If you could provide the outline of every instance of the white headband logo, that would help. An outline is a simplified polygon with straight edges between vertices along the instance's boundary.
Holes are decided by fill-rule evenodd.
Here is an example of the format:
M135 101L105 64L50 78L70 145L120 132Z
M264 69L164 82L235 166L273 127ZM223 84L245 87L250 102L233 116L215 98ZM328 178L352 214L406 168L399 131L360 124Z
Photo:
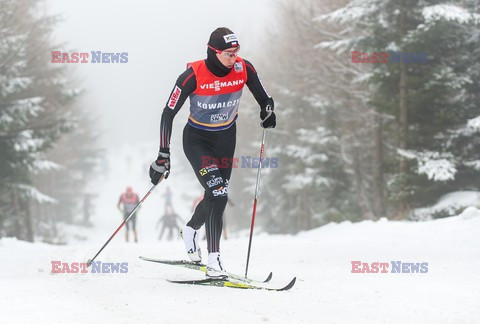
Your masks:
M226 43L232 42L235 41L239 42L238 41L238 39L236 35L234 34L229 34L222 37L224 38L224 39Z

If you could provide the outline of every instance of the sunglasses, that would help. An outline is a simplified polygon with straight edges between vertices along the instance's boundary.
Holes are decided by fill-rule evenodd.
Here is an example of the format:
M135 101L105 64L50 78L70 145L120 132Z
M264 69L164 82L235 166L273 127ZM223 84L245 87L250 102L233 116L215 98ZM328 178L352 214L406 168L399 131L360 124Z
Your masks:
M219 54L225 58L230 58L237 57L240 49L238 46L236 50L232 52L228 51L222 51L213 47L209 45L206 45L214 51Z

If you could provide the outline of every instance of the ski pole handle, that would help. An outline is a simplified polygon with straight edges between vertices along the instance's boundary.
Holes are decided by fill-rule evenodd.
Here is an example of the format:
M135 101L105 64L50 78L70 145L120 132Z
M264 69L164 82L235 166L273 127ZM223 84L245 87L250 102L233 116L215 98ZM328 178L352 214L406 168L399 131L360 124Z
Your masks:
M263 123L270 117L273 111L270 105L269 105L266 107L267 115L260 123L260 126L263 127ZM262 147L263 145L263 143L264 139L262 142Z

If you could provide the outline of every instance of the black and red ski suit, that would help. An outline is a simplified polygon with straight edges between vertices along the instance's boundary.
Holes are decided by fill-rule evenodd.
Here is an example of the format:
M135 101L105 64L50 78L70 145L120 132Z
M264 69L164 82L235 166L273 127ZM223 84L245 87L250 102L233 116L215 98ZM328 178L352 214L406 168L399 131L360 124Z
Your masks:
M223 224L223 215L228 199L228 188L232 170L232 162L225 165L218 165L210 161L232 160L234 154L236 141L236 122L242 90L246 84L261 108L273 107L273 100L266 91L261 82L253 65L247 60L237 57L234 65L230 71L224 72L218 69L207 59L188 64L186 71L179 76L163 111L160 130L160 152L169 152L173 119L189 96L190 98L190 115L183 132L183 148L198 180L205 190L204 198L196 207L192 217L187 225L197 230L206 223L207 244L209 253L220 252L220 240Z

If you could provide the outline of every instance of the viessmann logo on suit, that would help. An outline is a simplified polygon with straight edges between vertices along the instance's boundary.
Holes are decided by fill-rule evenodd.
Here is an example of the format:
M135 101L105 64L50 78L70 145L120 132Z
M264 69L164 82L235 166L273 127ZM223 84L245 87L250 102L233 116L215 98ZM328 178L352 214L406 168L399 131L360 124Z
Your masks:
M221 89L222 88L236 86L244 84L245 81L242 79L238 80L230 81L222 81L216 80L215 82L207 84L201 84L200 87L201 90L212 89L216 91L220 91Z

